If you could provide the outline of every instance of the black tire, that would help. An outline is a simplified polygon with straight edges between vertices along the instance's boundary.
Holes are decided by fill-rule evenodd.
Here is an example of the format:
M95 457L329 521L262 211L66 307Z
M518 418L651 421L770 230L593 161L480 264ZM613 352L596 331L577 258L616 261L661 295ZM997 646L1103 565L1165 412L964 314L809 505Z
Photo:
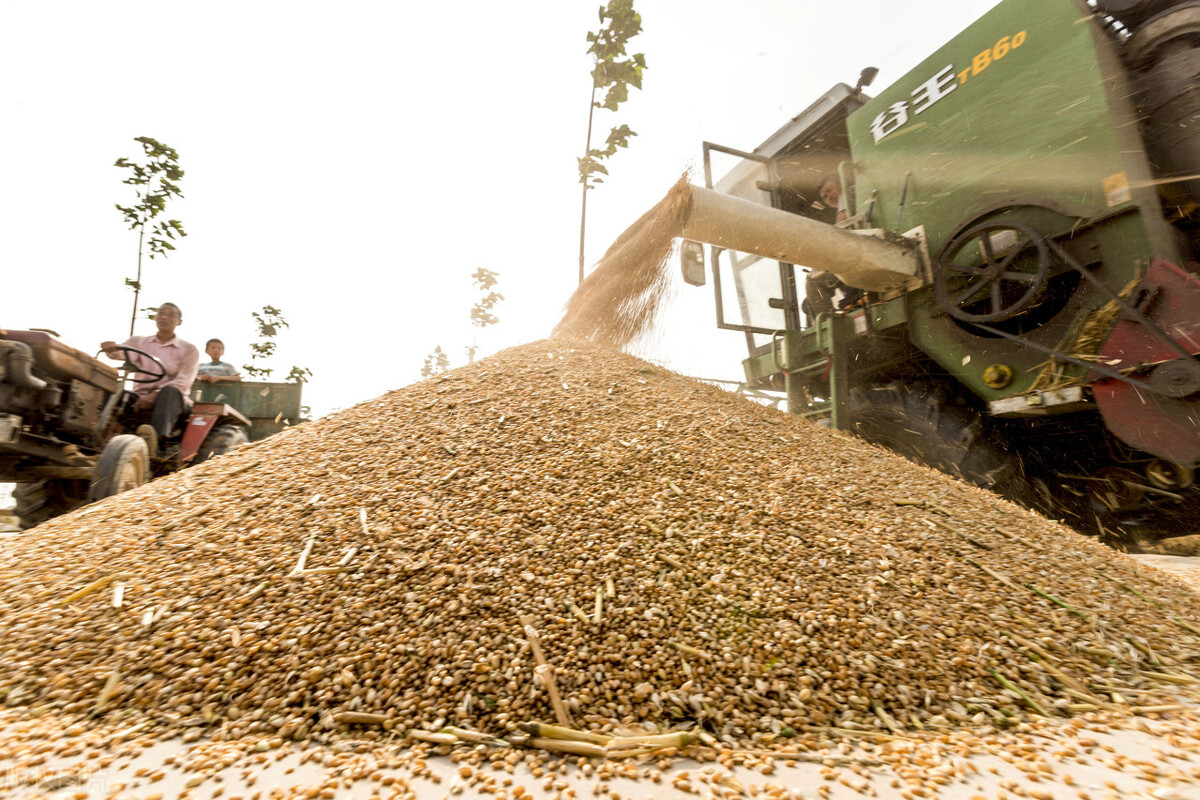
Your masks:
M194 463L200 463L214 457L226 454L241 445L249 442L248 430L243 425L231 424L223 424L213 428L200 446Z
M37 481L17 484L14 488L15 511L21 530L26 530L48 520L66 513L87 503L88 484L84 481L60 479L43 479Z
M145 441L137 435L124 434L113 437L103 448L94 471L88 494L88 502L92 502L127 491L146 482L149 477L150 456Z
M1024 478L1021 460L985 431L982 416L968 407L952 403L934 387L926 384L904 384L896 383L852 390L849 407L849 431L868 441L885 447L909 459L995 492L1024 505L1032 505L1032 492Z

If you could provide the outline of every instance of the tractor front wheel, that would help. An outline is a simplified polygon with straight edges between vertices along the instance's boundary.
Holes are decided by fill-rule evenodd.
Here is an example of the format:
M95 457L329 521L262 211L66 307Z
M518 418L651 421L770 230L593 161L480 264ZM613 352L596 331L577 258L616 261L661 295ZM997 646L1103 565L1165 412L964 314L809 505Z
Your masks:
M127 491L148 481L150 461L149 452L144 440L138 436L130 434L114 436L104 447L94 470L91 484L88 493L88 501L92 502Z

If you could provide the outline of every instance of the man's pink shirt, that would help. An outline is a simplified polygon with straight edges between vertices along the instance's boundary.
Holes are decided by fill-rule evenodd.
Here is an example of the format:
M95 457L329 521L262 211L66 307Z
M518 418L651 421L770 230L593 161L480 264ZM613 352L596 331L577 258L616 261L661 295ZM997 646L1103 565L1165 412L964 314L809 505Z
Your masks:
M198 372L199 353L196 347L176 336L164 343L158 340L156 334L147 336L134 336L125 341L124 345L141 350L154 356L160 360L166 369L166 376L162 379L149 383L133 384L133 392L139 396L149 394L166 386L175 386L184 397L186 403L190 405L189 392ZM143 358L135 354L129 354L132 362L140 367L157 370Z

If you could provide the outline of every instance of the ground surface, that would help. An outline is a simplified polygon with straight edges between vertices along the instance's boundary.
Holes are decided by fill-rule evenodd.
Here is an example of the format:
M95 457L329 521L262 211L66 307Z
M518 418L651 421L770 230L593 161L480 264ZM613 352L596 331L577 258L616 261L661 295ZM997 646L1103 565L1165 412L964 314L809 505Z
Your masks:
M1190 557L1167 555L1143 554L1135 557L1141 562L1171 574L1200 593L1200 557L1194 556Z
M812 762L797 763L778 753L773 760L726 751L700 750L665 760L656 755L615 763L523 751L460 747L456 751L391 743L343 741L330 747L302 746L270 738L218 743L186 736L164 740L127 726L87 727L52 717L32 717L18 708L0 712L0 798L233 798L320 797L447 798L451 797L538 798L718 798L769 797L914 799L934 796L994 800L1013 798L1200 800L1200 713L1195 709L1158 719L1152 714L1111 726L1094 717L1030 726L994 738L964 733L926 739L880 736L835 740L815 738L798 746ZM1139 561L1176 576L1200 592L1200 558L1142 554Z
M97 798L409 797L582 798L720 797L889 798L1066 798L1188 800L1200 799L1200 724L1193 715L1190 725L1141 719L1135 728L1116 731L1077 720L1060 726L1032 727L991 741L960 735L928 743L898 738L822 749L826 762L791 764L786 759L764 760L703 751L699 759L680 757L660 762L654 755L615 764L503 750L476 753L464 747L447 756L395 745L343 742L334 746L303 749L274 740L226 743L166 741L72 729L55 731L54 746L74 743L69 756L35 752L53 747L35 734L49 734L53 723L21 721L13 711L0 716L0 797Z

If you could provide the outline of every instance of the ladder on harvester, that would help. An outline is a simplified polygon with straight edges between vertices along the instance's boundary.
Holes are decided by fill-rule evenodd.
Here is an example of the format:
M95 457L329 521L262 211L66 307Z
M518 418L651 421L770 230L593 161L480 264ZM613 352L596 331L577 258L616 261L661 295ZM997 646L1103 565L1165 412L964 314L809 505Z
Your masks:
M846 405L849 393L846 366L845 315L825 312L818 315L812 326L798 332L778 331L772 337L771 351L776 367L784 376L789 412L816 421L829 420L830 428L839 429L846 423Z

